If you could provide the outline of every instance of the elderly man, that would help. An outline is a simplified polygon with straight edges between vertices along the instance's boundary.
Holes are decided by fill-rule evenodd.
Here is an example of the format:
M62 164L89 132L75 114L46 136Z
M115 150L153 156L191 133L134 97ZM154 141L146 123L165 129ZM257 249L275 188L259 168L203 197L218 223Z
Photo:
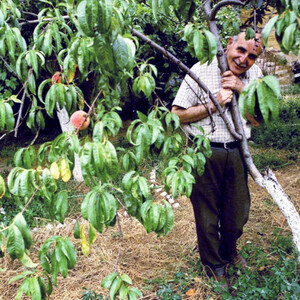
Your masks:
M236 244L243 231L243 227L248 219L250 204L250 197L247 182L247 171L240 150L239 144L230 133L215 106L202 92L198 85L190 77L186 76L179 89L172 106L172 111L178 115L187 133L192 136L200 133L196 126L190 124L195 123L203 128L211 142L212 156L207 160L203 176L197 176L190 199L194 210L199 248L201 260L209 274L214 276L220 282L225 280L225 268L229 263L246 266L246 262L237 252ZM254 63L262 51L260 43L255 40L245 40L245 33L241 32L238 36L229 38L226 54L229 69L221 75L216 58L210 65L197 63L191 69L201 79L215 96L220 105L224 107L226 115L233 124L228 105L231 101L234 93L240 94L243 89L251 80L262 76L262 72ZM247 138L250 138L250 126L247 121L243 119L243 124ZM251 119L251 123L255 125L255 120ZM210 118L208 111L212 113Z

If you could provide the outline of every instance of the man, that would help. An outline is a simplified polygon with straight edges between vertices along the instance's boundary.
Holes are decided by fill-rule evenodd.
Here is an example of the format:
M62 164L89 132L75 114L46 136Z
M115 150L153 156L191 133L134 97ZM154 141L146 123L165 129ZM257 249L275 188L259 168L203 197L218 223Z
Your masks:
M196 126L192 126L191 122L201 126L211 141L212 155L206 162L205 171L202 176L198 176L190 198L193 206L195 217L199 249L201 260L209 274L214 276L220 282L225 280L225 267L230 263L246 266L246 262L238 253L236 247L237 239L241 236L243 228L248 218L250 206L250 197L247 182L247 171L240 150L239 144L229 132L217 109L207 96L202 93L197 83L188 76L186 76L178 91L171 110L178 115L187 133L192 136L200 133ZM193 66L192 70L206 85L215 96L220 105L224 107L226 115L233 124L231 115L228 105L231 101L234 93L240 94L246 84L255 78L261 77L262 73L258 66L254 65L255 61L262 51L261 44L254 40L245 40L245 33L241 32L238 36L229 39L226 51L226 56L229 69L221 75L216 58L210 65L202 65L198 63ZM243 120L246 137L250 137L250 126ZM252 117L251 122L255 125L255 121ZM212 114L209 118L209 110Z

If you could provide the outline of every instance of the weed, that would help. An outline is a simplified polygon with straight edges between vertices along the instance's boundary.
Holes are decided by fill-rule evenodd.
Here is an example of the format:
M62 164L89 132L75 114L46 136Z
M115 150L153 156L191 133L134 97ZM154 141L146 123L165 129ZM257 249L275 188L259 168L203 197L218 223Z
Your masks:
M280 107L279 120L273 122L267 125L264 124L260 126L253 129L252 134L252 138L256 145L264 147L268 147L278 149L290 149L288 150L298 149L300 144L300 101L290 100L282 103Z
M267 152L262 152L258 154L254 154L252 155L253 161L256 166L260 171L265 169L269 167L274 170L277 169L287 163L287 160L282 158L283 157L279 157L277 153L270 151L265 151Z
M280 58L277 63L279 65L286 65L288 62L286 58L284 57L285 58Z
M287 95L299 95L300 93L300 85L295 83L295 84L290 85L288 88L288 89L285 90L283 94L285 95L289 94Z
M242 250L242 254L247 260L250 267L242 270L230 267L228 271L230 278L234 278L228 291L224 291L221 299L297 299L300 292L300 286L299 282L300 276L300 264L297 260L297 258L290 235L284 236L281 230L276 228L273 233L270 249L264 251L252 244L247 244Z
M93 290L89 289L86 289L84 286L83 291L84 289L82 296L83 296L82 299L85 300L103 300L103 296L99 294L96 294ZM106 299L108 299L107 297Z

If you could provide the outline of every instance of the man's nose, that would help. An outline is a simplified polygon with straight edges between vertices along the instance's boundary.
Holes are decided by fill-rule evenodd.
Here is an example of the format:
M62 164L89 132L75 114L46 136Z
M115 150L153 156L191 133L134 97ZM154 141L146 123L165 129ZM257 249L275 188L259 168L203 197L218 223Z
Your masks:
M248 55L247 57L247 54L243 54L245 55L240 55L239 59L240 61L240 63L246 63Z

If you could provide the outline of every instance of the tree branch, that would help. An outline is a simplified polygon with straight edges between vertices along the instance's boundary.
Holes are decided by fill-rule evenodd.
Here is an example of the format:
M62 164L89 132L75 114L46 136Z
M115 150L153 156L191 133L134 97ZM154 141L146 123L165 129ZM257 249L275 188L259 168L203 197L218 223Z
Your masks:
M243 6L246 5L242 2L237 0L224 0L215 5L211 12L209 19L212 21L214 21L217 14L220 9L225 6L230 5L239 5Z
M228 128L230 132L237 140L241 140L242 139L241 135L236 132L231 124L229 120L224 113L223 109L218 102L214 96L205 84L199 79L197 75L193 72L184 64L173 55L165 49L152 41L141 33L134 29L132 29L132 34L136 36L164 55L168 58L181 69L187 74L194 80L196 81L200 88L204 90L204 91L209 97L216 107Z
M15 128L16 128L15 133L15 135L13 136L17 137L18 129L19 128L22 117L22 114L24 106L26 91L24 87L23 95L22 96L21 103L18 114L18 117Z

